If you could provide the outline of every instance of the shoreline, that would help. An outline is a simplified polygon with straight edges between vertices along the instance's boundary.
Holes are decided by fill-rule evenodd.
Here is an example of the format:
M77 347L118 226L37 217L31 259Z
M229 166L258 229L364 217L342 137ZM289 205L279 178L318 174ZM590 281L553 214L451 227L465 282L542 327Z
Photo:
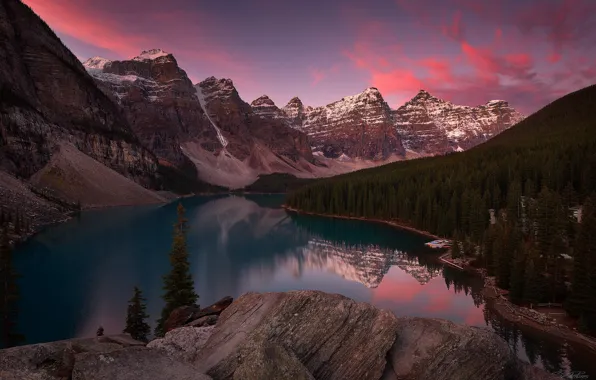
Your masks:
M588 350L592 354L596 354L596 339L580 333L564 325L553 322L547 322L543 323L536 321L530 317L525 315L523 311L525 308L518 306L512 303L499 294L495 287L485 283L482 293L482 295L486 301L486 307L488 307L500 317L507 321L516 325L521 329L531 330L531 332L541 334L552 340L562 340L572 345L581 347Z
M306 215L326 217L337 219L356 220L381 224L385 224L393 227L399 229L407 231L430 238L435 239L442 239L442 237L433 234L427 231L420 230L395 221L386 220L380 219L375 219L360 217L353 217L341 215L337 215L317 213L303 211L296 209L290 207L284 204L285 205L280 206L287 211L302 215Z
M520 328L544 335L548 339L563 340L574 346L580 346L585 349L589 350L592 354L596 354L596 339L580 333L565 326L553 322L539 323L523 313L524 308L514 304L500 295L495 286L490 284L483 270L479 268L472 267L463 263L461 266L447 259L451 251L449 250L439 256L439 261L444 264L464 272L470 273L481 278L485 282L481 293L486 302L485 307L488 307L500 317ZM355 220L385 224L400 229L408 231L431 238L438 239L442 238L429 232L419 230L393 221L336 215L307 212L295 209L283 204L282 208L289 212L299 214L334 218L338 219Z

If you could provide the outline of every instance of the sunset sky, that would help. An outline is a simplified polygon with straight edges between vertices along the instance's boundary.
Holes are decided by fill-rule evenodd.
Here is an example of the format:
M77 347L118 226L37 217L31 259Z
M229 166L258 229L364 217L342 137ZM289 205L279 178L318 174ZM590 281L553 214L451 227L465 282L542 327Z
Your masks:
M262 94L268 94L280 108L293 96L299 96L306 105L319 106L362 91L369 86L377 86L391 107L397 108L423 88L435 95L459 104L478 105L493 99L507 100L522 112L528 114L565 94L596 82L596 0L354 0L336 1L228 0L216 1L192 0L23 0L53 28L65 44L82 60L95 56L116 59L132 58L143 50L159 48L172 53L194 83L211 76L232 78L243 100L250 102Z

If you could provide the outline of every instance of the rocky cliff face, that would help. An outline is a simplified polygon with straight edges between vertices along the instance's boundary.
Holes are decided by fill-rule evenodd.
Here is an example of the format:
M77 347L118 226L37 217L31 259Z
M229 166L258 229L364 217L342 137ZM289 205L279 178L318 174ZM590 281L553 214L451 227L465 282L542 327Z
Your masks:
M399 135L395 129L390 109L380 93L376 88L370 88L359 94L348 97L323 107L304 107L299 98L294 98L280 111L269 98L262 97L252 102L256 105L255 112L265 117L271 117L279 119L284 116L288 124L299 130L303 131L309 136L313 153L329 158L344 160L348 160L356 158L370 160L384 160L393 155L403 157L405 153Z
M5 0L0 3L0 90L2 98L0 105L0 161L3 168L9 172L20 177L28 178L47 164L60 141L68 141L85 154L124 175L147 186L155 182L156 161L154 155L141 146L118 107L99 89L78 60L61 42L46 24L26 6L18 0Z
M477 107L459 106L437 98L422 90L411 100L396 110L390 109L377 89L369 88L362 93L348 97L323 107L305 107L299 98L295 97L281 110L265 95L257 99L251 104L254 112L265 118L285 120L287 124L308 134L314 154L345 161L356 158L381 162L390 156L404 158L407 151L415 157L441 154L468 149L491 138L520 121L524 118L505 101L494 100Z
M195 86L200 105L206 114L212 129L216 134L220 145L216 154L216 159L204 164L205 158L191 145L186 146L188 154L199 165L205 167L209 165L224 169L226 173L210 171L211 180L230 187L244 186L254 181L259 174L281 172L296 174L307 172L314 161L306 134L290 127L283 120L260 116L254 112L251 106L242 100L230 79L218 79L210 77Z
M194 87L184 71L178 65L173 55L159 49L153 49L142 53L133 59L122 61L111 61L96 57L88 60L83 64L104 90L120 104L135 133L146 147L155 153L162 163L184 170L191 168L191 176L196 176L194 166L180 148L181 142L191 139L196 140L206 150L214 152L217 148L217 137L198 103Z
M509 106L507 102L499 100L494 100L476 107L459 106L435 97L422 89L415 97L393 112L397 130L402 137L406 148L420 154L427 155L433 155L466 150L491 138L522 120L523 116Z

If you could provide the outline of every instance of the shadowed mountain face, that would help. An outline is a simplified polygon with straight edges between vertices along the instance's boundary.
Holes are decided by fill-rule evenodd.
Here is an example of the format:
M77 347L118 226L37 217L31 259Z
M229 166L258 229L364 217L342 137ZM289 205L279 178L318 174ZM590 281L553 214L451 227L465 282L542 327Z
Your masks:
M146 186L155 182L156 160L152 153L142 147L116 104L98 88L79 61L61 42L46 24L26 6L18 0L5 0L0 3L0 92L2 99L0 106L0 160L3 169L12 174L28 178L47 164L59 142L68 142L90 157L126 176Z

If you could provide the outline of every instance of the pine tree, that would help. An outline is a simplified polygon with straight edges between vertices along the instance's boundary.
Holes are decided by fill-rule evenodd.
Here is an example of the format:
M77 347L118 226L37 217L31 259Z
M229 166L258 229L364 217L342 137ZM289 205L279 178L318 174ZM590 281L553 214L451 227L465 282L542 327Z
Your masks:
M454 238L452 244L451 253L451 257L454 259L460 258L463 256L462 251L461 242L457 233L454 233Z
M146 312L145 298L144 300L141 290L135 286L133 296L129 301L129 304L127 310L126 326L123 332L130 334L135 339L140 341L147 342L150 331L150 326L146 323L146 319L149 317Z
M519 304L519 303L523 302L524 293L525 277L526 259L526 255L525 248L523 243L521 243L516 251L515 251L512 269L510 279L510 288L509 297L511 302Z
M4 225L2 231L0 238L0 347L11 347L20 343L25 338L15 332L16 319L18 314L18 308L17 303L19 295L19 291L17 282L18 276L13 267L12 258L12 248L11 248L6 225Z
M165 334L164 325L170 314L173 310L179 307L193 305L198 300L198 296L195 292L193 279L190 273L190 266L186 241L187 221L185 218L185 210L180 202L177 209L178 219L174 226L173 237L173 242L170 254L171 271L164 278L164 293L163 297L165 304L162 313L155 330L155 336L162 336Z
M594 311L596 299L596 281L593 273L596 268L596 206L594 203L594 197L589 197L584 203L582 210L582 221L579 228L574 255L574 264L571 295L566 305L567 309L570 314L581 318L583 326L586 330L596 329L596 311Z

